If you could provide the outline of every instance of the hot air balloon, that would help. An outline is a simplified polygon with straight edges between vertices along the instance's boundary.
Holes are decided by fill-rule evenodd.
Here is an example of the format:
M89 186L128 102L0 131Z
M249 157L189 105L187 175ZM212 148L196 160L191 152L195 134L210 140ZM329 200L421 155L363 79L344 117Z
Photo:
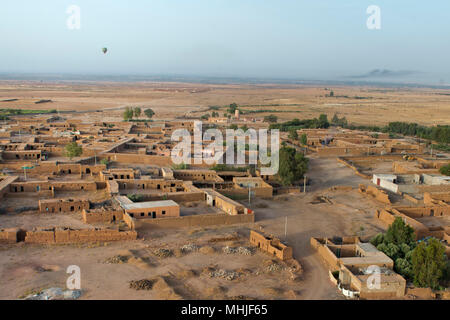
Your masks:
M105 46L103 49L102 47L102 51L105 55L106 54L108 50Z

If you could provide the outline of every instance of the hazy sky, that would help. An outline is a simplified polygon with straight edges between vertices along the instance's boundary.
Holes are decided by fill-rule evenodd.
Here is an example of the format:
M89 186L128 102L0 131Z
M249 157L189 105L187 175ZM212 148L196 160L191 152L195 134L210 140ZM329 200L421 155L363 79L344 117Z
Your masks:
M450 0L425 1L419 0L171 0L15 0L2 2L0 9L0 72L48 73L139 74L175 74L221 76L268 77L307 79L343 79L347 76L361 76L356 79L368 79L380 77L450 82ZM369 5L378 5L381 10L381 30L369 30L365 24L369 15L365 12ZM66 26L69 15L66 11L70 5L77 5L81 10L81 29L72 31ZM108 47L109 52L103 56L101 47Z

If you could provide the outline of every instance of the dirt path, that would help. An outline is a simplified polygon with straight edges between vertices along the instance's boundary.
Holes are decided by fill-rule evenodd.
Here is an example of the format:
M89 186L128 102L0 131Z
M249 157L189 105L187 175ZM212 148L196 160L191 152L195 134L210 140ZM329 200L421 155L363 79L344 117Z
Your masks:
M285 228L287 216L287 243L293 247L294 255L300 262L304 269L304 280L299 284L300 299L340 299L344 298L329 280L328 271L310 246L310 237L331 237L335 235L342 235L349 232L352 219L360 219L360 216L353 217L343 206L324 204L310 204L315 196L326 192L328 188L337 185L350 185L356 188L359 183L367 183L367 181L355 175L352 170L337 162L335 158L320 158L310 157L310 169L307 176L312 180L306 194L279 196L267 203L269 207L264 209L257 209L257 220L263 227L266 232L274 234L284 240ZM354 209L350 203L349 210Z

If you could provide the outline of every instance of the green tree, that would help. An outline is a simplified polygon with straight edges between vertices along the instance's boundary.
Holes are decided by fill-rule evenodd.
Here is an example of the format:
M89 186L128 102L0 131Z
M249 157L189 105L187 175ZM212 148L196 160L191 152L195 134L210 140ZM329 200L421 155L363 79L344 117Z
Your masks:
M300 141L302 145L307 145L307 136L304 132L300 137Z
M235 103L231 103L229 106L227 111L232 115L234 115L235 111L236 110L238 109L238 105Z
M412 253L415 246L415 239L414 230L409 226L398 216L389 227L385 234L379 233L370 240L370 243L377 247L377 249L381 251L394 260L394 270L406 278L411 278L412 274Z
M328 128L330 125L328 121L327 116L326 114L321 114L318 119L318 128Z
M239 127L235 124L231 124L228 128L230 129L237 130L238 128Z
M135 107L133 111L135 117L138 118L140 117L141 113L141 108L139 107Z
M282 184L285 185L291 185L302 178L306 172L308 168L308 158L304 157L302 153L297 153L295 149L287 146L283 146L280 150L279 155L279 168L278 175Z
M149 108L145 110L144 113L148 118L152 118L155 113L154 112L152 109Z
M335 113L331 121L332 124L337 124L339 122L339 118L337 114L338 113Z
M402 258L398 258L394 261L395 265L395 268L398 273L403 275L408 278L412 278L413 277L412 268L412 263L408 260L410 259Z
M385 242L394 244L398 246L404 244L411 245L415 243L415 238L414 229L405 223L400 217L396 217L393 223L389 227L384 237Z
M134 115L133 109L129 107L126 107L126 108L123 114L123 117L125 121L128 121L132 119Z
M439 240L432 238L426 242L424 241L420 242L413 252L412 257L412 271L414 284L419 287L429 287L433 289L439 289L441 280L443 280L448 264L444 246Z
M289 132L289 136L288 134L289 139L296 140L298 140L299 137L298 136L297 130L295 129L291 129Z
M75 157L77 157L81 155L83 151L81 146L80 146L75 142L71 142L65 146L65 156L71 159Z

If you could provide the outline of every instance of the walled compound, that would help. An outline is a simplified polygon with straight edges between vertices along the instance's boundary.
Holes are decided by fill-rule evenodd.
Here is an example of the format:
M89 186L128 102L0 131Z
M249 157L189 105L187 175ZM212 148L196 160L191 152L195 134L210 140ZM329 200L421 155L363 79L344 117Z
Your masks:
M393 261L382 252L377 250L372 244L360 242L358 238L340 238L336 239L320 238L311 238L311 246L318 254L329 270L330 279L341 291L346 296L351 298L358 297L365 299L383 299L401 297L405 294L406 282L402 277L393 271ZM368 267L372 268L377 265L380 276L380 281L379 286L368 282L369 277L375 272Z

